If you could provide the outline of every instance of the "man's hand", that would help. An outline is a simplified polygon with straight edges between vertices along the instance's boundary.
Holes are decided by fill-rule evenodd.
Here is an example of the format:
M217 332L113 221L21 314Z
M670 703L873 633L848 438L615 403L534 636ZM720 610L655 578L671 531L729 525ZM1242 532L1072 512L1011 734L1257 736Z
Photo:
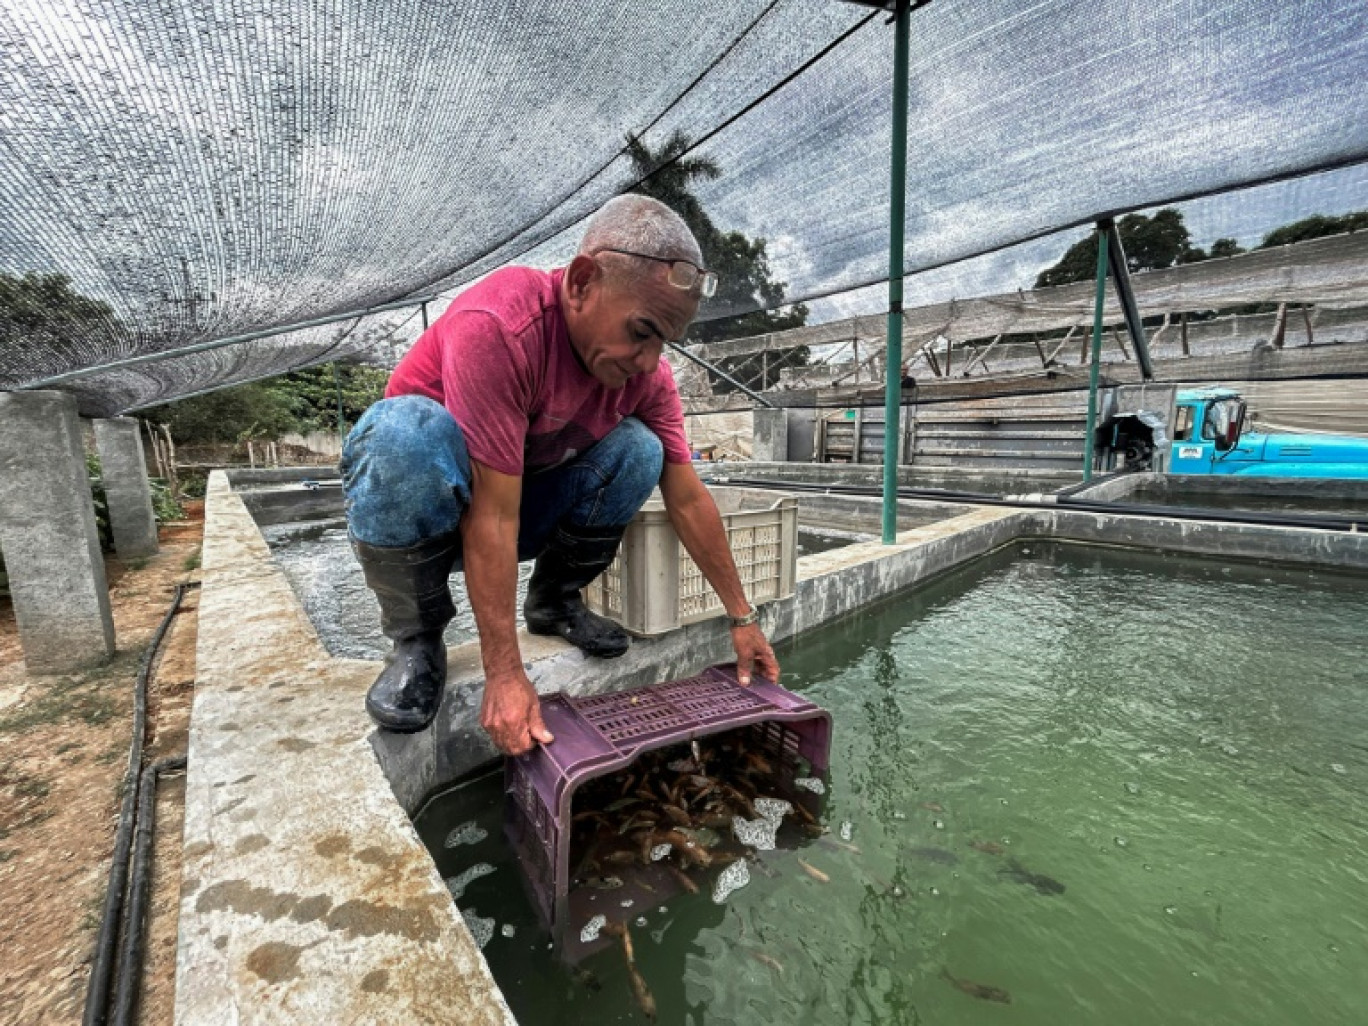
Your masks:
M780 675L780 669L772 649L763 632L756 623L746 626L731 629L732 639L738 658L738 682L743 686L750 686L753 672L758 673L772 682L777 683Z
M537 692L520 667L517 671L497 678L487 678L481 713L481 724L499 749L509 755L520 755L530 750L534 743L549 744L555 740L542 721Z

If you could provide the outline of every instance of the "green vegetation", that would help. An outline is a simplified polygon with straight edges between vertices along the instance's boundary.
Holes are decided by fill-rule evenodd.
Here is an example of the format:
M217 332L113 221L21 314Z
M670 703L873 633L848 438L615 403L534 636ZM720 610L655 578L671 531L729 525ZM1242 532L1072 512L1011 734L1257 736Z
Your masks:
M88 480L90 485L98 535L101 549L107 551L113 551L113 537L109 517L107 498L103 484L101 463L97 453L87 451L85 455Z
M102 550L113 551L113 536L110 524L107 498L103 484L101 463L98 453L89 450L85 455L87 474L90 485L99 539ZM184 512L179 500L173 492L167 482L159 478L151 478L149 482L153 510L156 520L160 523L183 518Z
M334 364L292 372L270 380L250 383L162 405L146 412L149 419L168 425L177 443L235 443L255 439L275 439L289 432L337 431L339 394L344 429L355 423L365 409L381 398L390 373L384 368L353 364Z
M1123 217L1116 223L1131 271L1142 271L1237 255L1246 251L1232 238L1219 238L1213 242L1209 252L1193 246L1182 212L1174 208L1163 208L1151 216L1132 214ZM1317 215L1274 229L1265 235L1257 249L1274 247L1368 228L1368 210L1336 217ZM1097 248L1096 234L1092 233L1069 248L1059 262L1039 274L1034 287L1041 288L1093 280L1096 272Z
M201 562L201 546L196 546L194 550L186 556L182 564L183 571L190 572L199 569Z
M656 151L637 138L629 138L628 151L636 178L646 178L631 190L661 200L681 215L699 241L705 264L719 276L718 294L710 301L720 307L759 308L740 315L696 324L690 330L690 341L705 343L778 331L805 325L808 311L804 304L796 304L781 312L787 283L773 279L765 238L750 238L740 232L719 230L692 191L694 183L719 178L721 166L706 157L682 157L692 144L687 136L677 131ZM771 360L766 374L762 365L764 353L722 360L719 365L731 375L758 389L778 384L780 364L791 366L807 363L807 347L787 353L783 361ZM714 381L714 391L730 391L732 387L720 380Z
M1299 242L1330 235L1352 232L1368 229L1368 210L1354 212L1341 216L1314 215L1305 219L1278 228L1267 234L1258 248L1266 248Z
M57 724L73 717L88 725L97 726L108 722L118 712L118 702L101 686L112 680L121 680L131 674L137 659L137 653L124 653L95 673L57 678L38 687L36 693L28 696L25 702L0 716L0 734L21 732L34 728Z
M39 348L65 355L78 362L84 357L73 348L84 338L93 333L107 333L118 328L112 309L105 303L85 297L72 288L70 278L63 274L30 272L20 276L0 272L0 350L15 350L21 345L28 350Z

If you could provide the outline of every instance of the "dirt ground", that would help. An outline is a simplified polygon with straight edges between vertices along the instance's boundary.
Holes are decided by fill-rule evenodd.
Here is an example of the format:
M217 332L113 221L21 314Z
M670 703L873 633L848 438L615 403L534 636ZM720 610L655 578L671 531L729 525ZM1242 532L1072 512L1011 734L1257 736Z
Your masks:
M203 502L187 504L187 521L162 526L160 553L128 566L111 556L106 563L118 651L106 664L82 673L54 676L26 674L10 600L0 598L0 1026L41 1026L81 1022L95 936L98 930L129 750L135 676L142 653L169 607L176 583L196 580L203 525ZM184 790L182 775L164 776L158 789L154 878L139 1022L151 1026L169 1026L173 1018L175 950ZM146 763L185 752L194 681L198 589L189 589L169 631L149 683Z

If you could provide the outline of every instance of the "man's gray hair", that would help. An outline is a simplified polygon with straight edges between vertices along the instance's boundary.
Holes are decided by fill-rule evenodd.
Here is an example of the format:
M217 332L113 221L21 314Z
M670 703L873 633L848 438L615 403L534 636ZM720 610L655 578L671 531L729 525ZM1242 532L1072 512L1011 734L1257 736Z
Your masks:
M605 249L618 249L670 260L685 260L702 268L703 262L700 246L685 221L667 205L653 198L638 194L622 194L608 201L590 218L577 252L586 256ZM639 279L646 270L643 261L624 259L616 262L611 273L615 280L627 285Z

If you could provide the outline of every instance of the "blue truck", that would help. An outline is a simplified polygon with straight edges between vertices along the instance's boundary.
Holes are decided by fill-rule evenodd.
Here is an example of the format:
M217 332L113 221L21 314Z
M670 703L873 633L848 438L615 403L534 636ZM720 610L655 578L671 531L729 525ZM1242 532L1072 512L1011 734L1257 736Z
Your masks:
M1215 474L1271 476L1306 478L1345 478L1368 479L1368 438L1315 434L1245 432L1246 404L1237 391L1227 388L1178 390L1175 402L1168 473L1176 474Z

